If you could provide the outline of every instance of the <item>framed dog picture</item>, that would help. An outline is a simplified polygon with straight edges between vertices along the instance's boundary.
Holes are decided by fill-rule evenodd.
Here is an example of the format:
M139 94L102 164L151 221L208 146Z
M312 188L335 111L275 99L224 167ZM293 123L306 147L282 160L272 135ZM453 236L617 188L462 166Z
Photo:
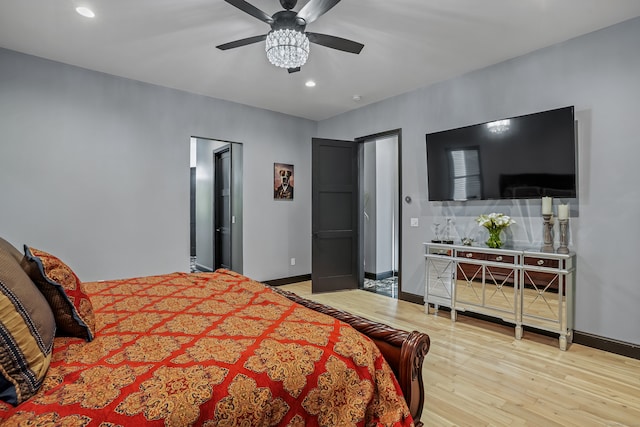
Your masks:
M289 164L274 163L274 200L293 200L294 196L294 166Z

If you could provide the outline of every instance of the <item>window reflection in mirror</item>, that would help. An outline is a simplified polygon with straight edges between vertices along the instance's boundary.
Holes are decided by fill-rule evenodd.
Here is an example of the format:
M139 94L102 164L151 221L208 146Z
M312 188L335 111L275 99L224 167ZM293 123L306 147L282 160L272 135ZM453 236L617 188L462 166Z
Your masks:
M480 199L482 190L479 157L479 151L477 147L472 148L454 149L448 151L448 157L450 165L451 177L450 175L451 187L453 192L452 199L459 200Z

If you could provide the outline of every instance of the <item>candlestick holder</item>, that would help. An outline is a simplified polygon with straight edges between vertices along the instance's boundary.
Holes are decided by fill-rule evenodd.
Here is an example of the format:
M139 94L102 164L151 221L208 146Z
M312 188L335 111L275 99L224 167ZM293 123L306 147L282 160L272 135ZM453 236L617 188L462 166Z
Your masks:
M543 224L543 237L544 241L541 250L543 252L554 252L552 231L553 225L551 221L552 214L543 214L544 223Z
M568 219L559 219L560 237L560 243L556 253L564 254L569 254L568 245Z

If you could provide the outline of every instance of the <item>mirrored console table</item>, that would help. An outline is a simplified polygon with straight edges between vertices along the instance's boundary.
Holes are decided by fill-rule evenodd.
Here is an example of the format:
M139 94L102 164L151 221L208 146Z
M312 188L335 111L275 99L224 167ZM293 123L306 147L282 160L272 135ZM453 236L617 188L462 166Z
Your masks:
M429 315L429 307L433 305L436 315L440 306L450 307L451 311L451 320L455 322L457 313L467 311L494 317L515 325L515 338L522 339L524 325L559 334L559 348L564 351L572 340L573 332L575 277L575 253L557 254L525 249L496 249L436 243L424 243L426 272L425 289L425 312Z

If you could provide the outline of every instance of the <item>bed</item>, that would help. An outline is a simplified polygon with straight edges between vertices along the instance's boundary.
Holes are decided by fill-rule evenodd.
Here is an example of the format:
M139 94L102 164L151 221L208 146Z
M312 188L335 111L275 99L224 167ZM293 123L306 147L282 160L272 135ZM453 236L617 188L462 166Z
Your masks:
M228 270L219 270L213 273L179 273L112 281L81 283L72 272L66 270L53 279L76 281L63 303L77 308L70 318L54 321L58 326L47 369L33 395L15 405L0 400L0 423L3 427L17 425L112 426L163 425L169 426L368 425L406 426L419 425L424 399L421 365L429 347L429 337L424 333L402 331L307 300L289 292L265 285ZM32 252L25 246L25 255L20 262L34 283L34 270L47 273L46 253ZM71 336L69 324L61 334L60 327L64 321L83 326Z

